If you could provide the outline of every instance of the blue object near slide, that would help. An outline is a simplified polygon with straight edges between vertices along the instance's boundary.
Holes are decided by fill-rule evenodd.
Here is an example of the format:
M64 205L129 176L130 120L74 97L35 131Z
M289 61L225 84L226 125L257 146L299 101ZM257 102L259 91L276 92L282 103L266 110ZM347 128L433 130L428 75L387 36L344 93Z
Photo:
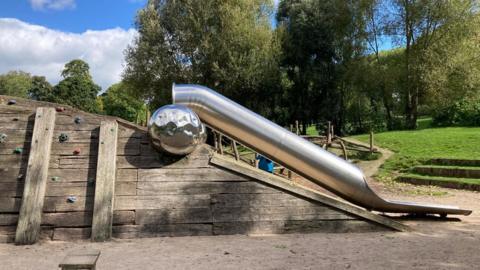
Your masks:
M274 167L274 162L261 155L258 155L257 153L256 159L260 160L259 161L259 167L260 169L268 172L273 173Z

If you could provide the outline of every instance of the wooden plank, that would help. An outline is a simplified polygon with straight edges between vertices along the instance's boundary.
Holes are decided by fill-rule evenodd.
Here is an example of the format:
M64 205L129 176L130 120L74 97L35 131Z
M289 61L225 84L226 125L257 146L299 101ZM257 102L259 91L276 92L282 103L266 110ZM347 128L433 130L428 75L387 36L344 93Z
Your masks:
M307 221L312 220L354 220L355 218L338 211L321 206L301 208L293 207L259 207L257 208L246 205L242 207L232 208L217 208L213 210L213 222L231 222L266 221L276 221L274 220L285 221L289 220L294 221L303 220Z
M40 231L41 217L44 201L45 192L47 180L48 165L52 141L52 135L54 131L55 116L56 112L53 108L38 108L36 112L34 129L32 139L25 181L25 185L16 233L15 242L18 244L32 244L36 242L39 236Z
M53 135L54 137L54 141L57 142L59 141L59 136L63 133L68 135L68 142L73 143L88 143L92 141L98 141L99 136L99 132L98 130L88 131L68 131L64 130L64 131L60 130L56 130Z
M19 142L7 142L5 143L0 143L0 155L10 155L14 154L14 150L17 148L21 148L23 149L23 153L27 154L29 151L30 146L29 143ZM1 134L1 129L0 132Z
M177 209L184 208L201 208L210 207L211 200L210 199L210 195L164 195L160 196L116 196L114 209L117 210L154 209L164 209L173 208Z
M116 180L118 182L136 182L138 177L138 170L136 169L117 169L117 173Z
M16 143L31 142L31 140L33 132L32 130L28 130L10 129L3 129L2 127L1 133L6 134L7 136L7 142L12 143Z
M21 204L21 200L20 198L6 197L0 197L0 212L5 213L18 213L20 209Z
M91 228L55 228L53 234L52 240L57 241L65 241L80 240L90 238L91 234Z
M23 181L25 177L25 174L27 171L26 165L25 167L19 168L0 168L0 182L14 182Z
M157 154L157 156L118 156L117 161L117 168L123 169L128 168L178 168L182 169L189 168L207 168L211 167L209 164L209 157L205 155L206 156L194 157L170 157L165 155Z
M62 196L50 197L46 196L43 211L46 212L60 212L65 211L63 212L72 211L93 211L93 200L94 202L93 196L76 196L76 202L69 202L68 199L69 196Z
M165 225L151 224L147 224L143 225L135 225L113 226L113 237L118 238L131 238L154 237L162 237L185 236L205 236L212 235L212 224L169 224Z
M138 169L138 181L143 181L178 182L203 181L246 181L249 179L247 177L216 168L196 168L174 169L169 169L164 168L160 169Z
M142 181L137 183L137 195L155 195L194 194L227 194L231 193L235 194L244 193L252 194L263 193L272 193L279 194L281 191L253 182L148 182Z
M75 156L71 155L73 156L51 156L49 166L49 168L74 169L95 169L97 165L97 157L95 156Z
M0 226L16 225L18 220L18 214L0 214Z
M19 181L20 182L0 182L0 196L7 197L21 197L23 193L24 187L24 183Z
M49 225L57 227L84 227L92 225L92 211L86 211L84 212L80 211L75 212L71 212L49 213L44 213L42 217L42 225ZM115 211L113 215L113 224L123 225L134 224L135 222L135 211Z
M111 238L112 232L115 185L116 169L117 147L118 124L114 121L102 121L100 129L100 137L98 153L98 160L97 165L94 207L92 226L92 241L105 241Z
M0 155L0 168L4 169L7 168L23 168L27 166L29 156L26 154L19 155L15 154L11 154L9 155Z
M209 223L213 222L211 208L196 208L174 209L156 209L148 210L142 209L136 210L135 220L135 224L139 225L142 224L173 224L196 223Z
M58 182L51 182L51 181L47 183L48 188L45 195L50 196L65 196L69 195L74 196L90 196L95 195L96 185L95 187L95 182ZM118 182L114 184L115 192L119 195L136 195L136 182Z
M307 220L296 221L286 220L275 220L273 221L256 221L234 222L219 222L213 224L213 235L220 235L247 234L251 235L260 234L260 235L267 234L301 233L315 233L319 232L326 233L369 232L379 231L379 227L373 224L359 220Z
M378 215L367 211L361 208L348 204L322 193L299 186L282 178L260 170L251 167L235 161L227 159L218 155L214 155L211 160L212 163L216 165L248 176L261 182L302 197L326 205L368 221L384 226L384 227L399 231L407 231L411 230L408 226L383 216Z
M95 182L95 175L96 171L91 169L49 169L48 176L48 181L51 182L61 183L66 182Z

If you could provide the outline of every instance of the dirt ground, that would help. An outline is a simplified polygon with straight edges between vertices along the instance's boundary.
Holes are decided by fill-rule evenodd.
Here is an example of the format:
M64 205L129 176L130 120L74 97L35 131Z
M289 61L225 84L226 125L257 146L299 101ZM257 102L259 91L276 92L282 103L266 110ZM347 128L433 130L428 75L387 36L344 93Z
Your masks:
M288 269L480 269L480 193L465 191L426 187L418 187L406 184L392 187L370 180L370 184L385 198L457 205L474 211L472 215L467 217L450 218L446 220L434 219L414 219L400 218L399 221L411 226L415 231L402 233L390 232L379 233L317 234L302 234L259 236L229 236L162 238L123 240L116 240L105 243L91 243L87 241L70 243L64 242L45 242L30 246L17 246L10 244L0 244L0 269L57 269L58 264L67 253L80 249L98 249L102 252L96 269ZM382 161L375 163L359 164L370 176ZM445 191L449 194L441 196L429 196L430 191Z

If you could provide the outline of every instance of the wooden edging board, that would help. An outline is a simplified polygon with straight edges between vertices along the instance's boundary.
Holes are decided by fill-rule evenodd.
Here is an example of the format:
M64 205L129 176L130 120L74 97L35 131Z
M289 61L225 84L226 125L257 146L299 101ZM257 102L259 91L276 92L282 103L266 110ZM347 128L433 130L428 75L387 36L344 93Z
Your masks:
M56 113L55 108L48 108L40 107L36 109L34 128L31 141L28 163L25 179L25 183L22 200L16 232L15 241L18 244L33 244L39 239L42 211L44 202L47 180L49 160L55 123Z
M113 209L114 201L114 195L116 172L116 160L118 125L116 121L102 121L100 128L96 177L94 207L92 223L92 235L91 237L93 241L105 241L110 239L112 234Z
M297 185L278 176L268 173L217 154L213 154L210 162L215 165L235 172L247 176L256 180L303 197L326 205L334 208L369 221L397 231L411 231L411 228L403 224L388 218L368 211L350 204L343 202L325 194Z

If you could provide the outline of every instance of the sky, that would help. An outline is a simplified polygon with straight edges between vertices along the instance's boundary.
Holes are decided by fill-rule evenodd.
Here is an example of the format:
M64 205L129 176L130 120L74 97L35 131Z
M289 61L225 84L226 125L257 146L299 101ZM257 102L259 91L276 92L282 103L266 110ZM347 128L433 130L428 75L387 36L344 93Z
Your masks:
M145 5L147 0L6 0L0 0L0 74L13 70L21 70L36 75L45 76L52 84L56 84L61 79L60 74L65 64L72 59L82 59L90 65L92 77L104 90L121 79L121 73L124 67L124 51L132 42L137 34L133 25L136 12Z

